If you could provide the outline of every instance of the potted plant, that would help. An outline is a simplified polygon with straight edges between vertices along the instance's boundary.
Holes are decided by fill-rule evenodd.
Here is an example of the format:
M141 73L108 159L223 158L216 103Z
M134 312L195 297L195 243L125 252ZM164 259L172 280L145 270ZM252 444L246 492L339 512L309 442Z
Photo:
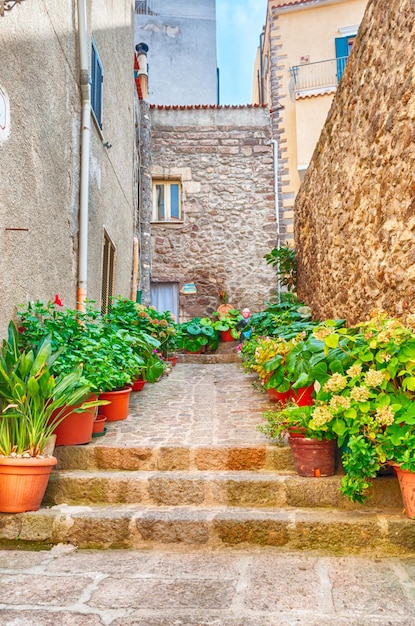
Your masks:
M215 330L220 332L222 341L234 341L239 339L240 333L237 327L239 322L244 319L240 312L236 309L230 309L226 315L220 315L217 313L212 314L215 315L219 315L219 318L219 319L212 324Z
M144 371L148 374L148 380L164 369L162 362L151 353L155 346L159 346L159 342L133 324L129 327L130 320L125 313L125 306L122 314L117 311L109 315L102 315L92 302L88 302L85 312L75 311L50 302L46 304L39 301L19 311L21 333L20 337L22 345L26 347L33 345L35 340L50 333L53 347L62 349L53 366L53 371L56 375L65 374L82 363L83 377L93 393L99 395L101 413L106 414L109 421L127 418L128 413L129 397L132 382ZM138 312L134 308L136 320Z
M316 477L333 475L335 470L336 436L324 421L320 424L317 420L313 422L311 405L300 405L293 403L289 403L280 409L265 412L264 417L267 423L258 427L262 432L279 443L285 443L287 439L291 449L297 473L302 476Z
M20 350L17 327L11 322L8 329L8 340L3 340L0 362L0 512L20 512L39 509L44 494L52 467L58 462L54 456L45 452L47 446L56 427L64 417L64 413L67 406L79 405L80 412L85 408L81 403L90 394L90 388L82 382L82 368L77 368L63 376L57 377L51 373L51 367L60 354L53 351L50 336L43 338L35 349Z
M213 324L209 318L205 317L206 318L194 318L190 321L179 324L178 329L177 344L179 348L188 352L197 353L207 349L214 350L218 347L218 336Z
M331 339L334 351L336 341L342 342L342 350L346 350L353 363L343 372L334 372L317 393L315 406L310 409L310 426L326 429L336 435L342 454L342 461L345 474L342 480L341 492L353 501L363 502L372 481L386 465L394 464L398 471L412 472L415 468L415 411L414 407L415 391L415 316L408 316L405 322L389 317L384 312L376 311L368 321L347 329L339 329ZM411 509L410 517L414 516L415 512ZM411 497L413 502L415 496L414 490Z

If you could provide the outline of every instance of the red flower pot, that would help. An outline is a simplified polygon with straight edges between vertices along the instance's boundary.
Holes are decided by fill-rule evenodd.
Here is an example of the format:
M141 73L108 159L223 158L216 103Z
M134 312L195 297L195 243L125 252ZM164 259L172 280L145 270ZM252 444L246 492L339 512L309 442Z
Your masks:
M138 379L134 381L131 388L132 388L132 391L140 391L142 390L144 386L146 381L143 379Z
M172 364L173 368L177 363L178 357L176 356L169 356L171 357L167 357L167 361L168 361Z
M235 341L234 337L231 334L231 330L229 329L225 331L221 331L221 341L224 342L231 342Z
M93 428L93 434L102 433L104 432L105 424L107 419L105 415L97 415L94 421Z
M291 389L286 392L279 392L274 388L268 388L267 391L268 396L271 401L278 402L281 406L285 406L291 397Z
M99 415L105 415L108 421L120 421L126 419L128 416L129 401L131 390L131 386L123 389L114 391L104 392L100 394L100 400L109 400L109 404L99 407Z
M77 405L69 407L62 413L65 417L56 427L53 432L56 436L56 446L79 445L89 443L92 437L94 419L96 412L96 406L90 409L81 413L75 413L72 409L79 407L81 403ZM97 395L92 395L85 401L92 402L97 400ZM53 413L55 415L60 411L58 410Z
M0 458L0 512L9 513L18 513L28 511L35 511L39 509L47 486L52 467L58 462L54 456L41 458L37 457L33 458L14 458L8 457Z
M336 444L334 440L320 440L302 437L293 437L289 436L289 443L293 456L294 463L298 474L301 476L311 477L330 476L335 473L335 454Z
M314 391L314 387L315 386L311 385L306 387L301 387L297 389L291 389L291 396L294 402L299 406L304 406L313 405L314 401L312 395Z
M411 519L415 519L415 473L407 470L403 470L399 467L395 465L394 470L398 479L400 487L405 510L405 515Z

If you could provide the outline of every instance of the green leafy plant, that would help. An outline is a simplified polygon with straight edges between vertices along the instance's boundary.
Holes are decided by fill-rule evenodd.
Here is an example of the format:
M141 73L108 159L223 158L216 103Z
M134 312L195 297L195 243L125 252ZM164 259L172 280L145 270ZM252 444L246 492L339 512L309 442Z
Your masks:
M50 437L56 427L64 417L65 408L82 403L76 411L80 412L97 405L100 402L84 402L91 392L89 386L82 383L82 371L79 367L60 377L53 376L51 369L60 352L53 352L50 336L43 338L36 348L22 351L19 346L19 336L15 324L11 322L8 328L8 340L3 341L0 360L0 452L3 456L20 455L31 457L41 456Z
M197 352L204 346L212 351L216 349L219 343L218 336L213 324L209 318L205 317L206 318L194 318L188 322L184 322L179 325L177 342L180 349L192 352Z
M238 339L240 335L240 332L237 327L239 323L243 318L243 317L239 310L235 309L230 309L226 315L221 315L220 313L216 312L212 315L219 316L219 319L213 322L213 327L216 331L223 332L230 331L231 335L234 339Z
M267 264L272 266L275 270L282 286L285 286L289 292L296 290L297 276L297 259L295 250L287 242L285 246L275 248L269 253L263 256Z
M88 302L85 312L64 308L51 302L45 303L39 301L20 308L18 314L20 321L20 342L24 349L32 347L42 337L50 335L53 349L61 349L60 355L53 364L53 374L64 375L82 364L83 379L94 392L109 391L119 389L129 384L143 373L149 382L153 382L164 372L164 366L159 357L152 352L161 346L157 339L145 331L132 301L122 300L123 308L114 305L108 315L102 315L92 302Z

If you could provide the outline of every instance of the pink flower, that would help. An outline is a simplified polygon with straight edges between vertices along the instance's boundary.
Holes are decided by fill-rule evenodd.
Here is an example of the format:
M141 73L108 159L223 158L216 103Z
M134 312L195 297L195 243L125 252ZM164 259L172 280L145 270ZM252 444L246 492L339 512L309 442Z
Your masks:
M58 295L58 294L55 295L54 304L62 307L64 306L61 300Z

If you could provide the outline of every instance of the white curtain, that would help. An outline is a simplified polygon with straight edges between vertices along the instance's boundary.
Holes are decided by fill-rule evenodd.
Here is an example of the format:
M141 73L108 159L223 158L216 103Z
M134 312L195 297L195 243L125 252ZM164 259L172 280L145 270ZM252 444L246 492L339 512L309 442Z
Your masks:
M168 311L175 316L175 320L179 322L179 312L178 295L179 297L178 283L151 283L150 292L151 305L155 307L157 311L161 312Z

